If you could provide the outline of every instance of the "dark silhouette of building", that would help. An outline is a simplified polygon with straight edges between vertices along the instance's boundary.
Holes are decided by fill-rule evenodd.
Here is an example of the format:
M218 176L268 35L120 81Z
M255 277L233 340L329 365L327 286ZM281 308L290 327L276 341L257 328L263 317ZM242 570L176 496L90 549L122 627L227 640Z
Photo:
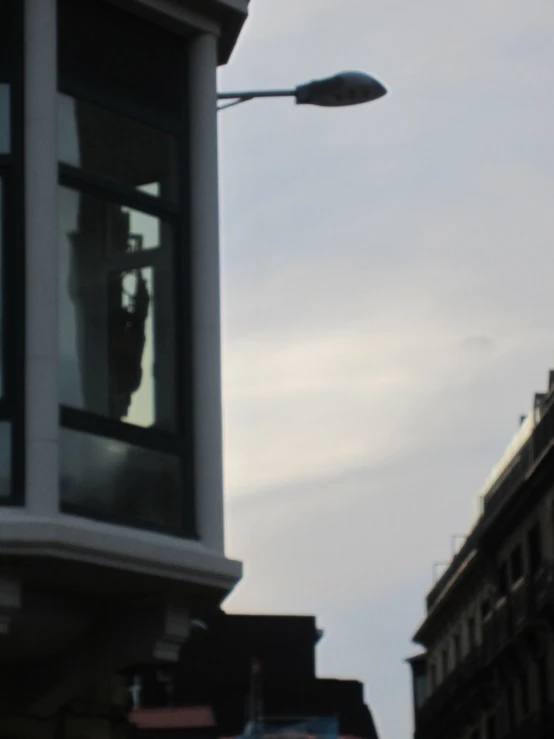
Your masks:
M157 733L173 730L169 726L178 712L188 707L189 713L181 712L181 729L197 733L199 717L205 718L202 730L220 737L238 736L243 733L249 716L254 681L258 681L261 717L270 722L306 717L337 717L339 735L372 739L377 739L376 729L369 709L364 702L362 683L355 681L317 678L315 667L315 648L323 633L317 628L315 618L306 616L278 616L232 615L219 611L200 620L182 651L179 665L164 674L149 668L141 670L141 710L134 712L134 722L149 727L142 730L157 731L147 716L159 716ZM151 712L164 705L169 710L156 714ZM213 726L207 726L206 711L210 712Z
M416 739L546 739L554 736L554 375L551 371L548 393L536 395L532 412L522 420L518 433L493 471L482 493L482 513L460 550L427 596L425 618L414 638L426 651L410 660L413 675Z

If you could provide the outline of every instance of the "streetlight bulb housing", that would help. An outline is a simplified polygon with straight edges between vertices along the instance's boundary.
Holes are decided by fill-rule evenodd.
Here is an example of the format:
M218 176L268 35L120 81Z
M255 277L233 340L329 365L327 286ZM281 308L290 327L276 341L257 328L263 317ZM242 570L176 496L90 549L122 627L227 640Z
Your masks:
M342 107L361 104L373 101L385 95L387 91L385 87L370 75L360 72L343 72L332 77L320 80L315 80L306 84L298 86L295 91L296 104L307 104L325 107Z

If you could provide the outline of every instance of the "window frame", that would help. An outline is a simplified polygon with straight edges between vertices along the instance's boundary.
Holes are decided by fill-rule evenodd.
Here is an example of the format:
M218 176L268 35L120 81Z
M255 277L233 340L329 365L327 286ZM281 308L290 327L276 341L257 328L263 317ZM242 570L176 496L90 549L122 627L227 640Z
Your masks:
M168 453L179 458L183 483L180 524L178 529L169 529L100 512L60 501L60 508L62 512L133 528L157 531L168 535L193 539L199 539L197 526L194 463L194 420L192 358L192 278L190 240L190 208L188 99L189 91L186 62L188 39L184 37L180 40L182 47L182 59L180 120L171 125L165 117L132 105L127 105L98 89L90 88L65 80L60 65L58 71L58 92L84 102L97 105L175 136L177 145L177 164L179 175L178 199L172 200L148 194L105 176L92 173L59 161L58 185L109 202L114 202L159 218L171 224L174 231L173 273L175 336L174 368L175 374L175 432L169 432L153 427L144 428L121 420L99 415L60 404L60 426L72 430L121 441L137 447ZM138 17L130 11L125 11L133 17Z

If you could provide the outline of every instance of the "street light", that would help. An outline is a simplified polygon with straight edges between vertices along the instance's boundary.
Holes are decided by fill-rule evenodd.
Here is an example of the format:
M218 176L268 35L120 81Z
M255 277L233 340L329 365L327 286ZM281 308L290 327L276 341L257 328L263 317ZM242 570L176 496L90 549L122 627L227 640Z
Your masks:
M342 107L361 104L373 101L385 95L387 91L383 85L371 76L361 72L343 72L332 77L314 81L298 86L294 89L282 90L270 90L239 92L230 92L218 93L218 100L231 100L234 101L218 107L218 111L257 98L294 97L297 104L307 104L325 107Z

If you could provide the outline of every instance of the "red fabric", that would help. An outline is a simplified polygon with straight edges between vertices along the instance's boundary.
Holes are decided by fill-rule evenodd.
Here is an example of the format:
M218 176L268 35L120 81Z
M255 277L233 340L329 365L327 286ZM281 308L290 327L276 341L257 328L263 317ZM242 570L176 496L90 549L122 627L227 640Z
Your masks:
M212 709L207 706L200 706L196 707L148 708L143 708L133 709L129 716L129 721L140 729L210 728L215 726L215 720Z

